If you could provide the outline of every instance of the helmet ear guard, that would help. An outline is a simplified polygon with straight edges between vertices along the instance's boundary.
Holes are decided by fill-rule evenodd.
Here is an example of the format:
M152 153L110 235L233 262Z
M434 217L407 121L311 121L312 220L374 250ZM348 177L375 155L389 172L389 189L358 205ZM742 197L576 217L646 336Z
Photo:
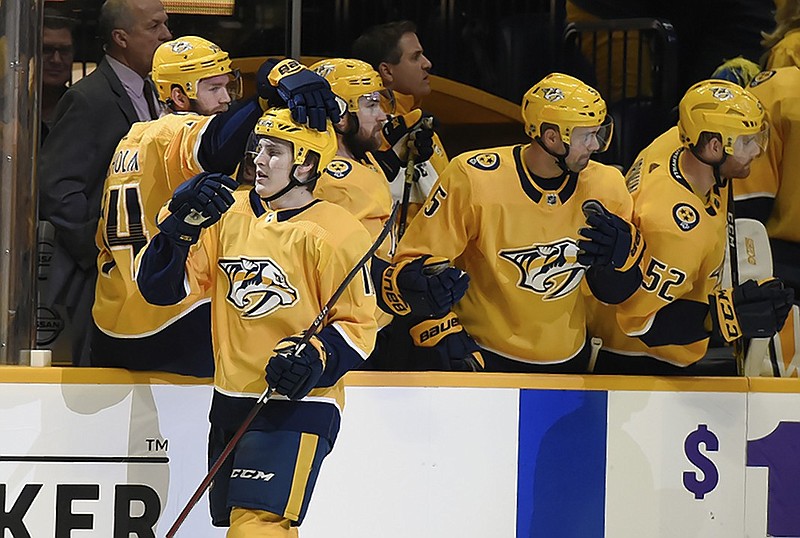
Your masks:
M220 75L229 74L232 78L228 90L233 100L241 97L241 80L238 70L232 70L229 54L215 44L203 38L195 36L187 36L160 44L156 51L153 60L152 78L160 100L169 103L173 86L179 86L189 99L196 99L199 82L204 79Z

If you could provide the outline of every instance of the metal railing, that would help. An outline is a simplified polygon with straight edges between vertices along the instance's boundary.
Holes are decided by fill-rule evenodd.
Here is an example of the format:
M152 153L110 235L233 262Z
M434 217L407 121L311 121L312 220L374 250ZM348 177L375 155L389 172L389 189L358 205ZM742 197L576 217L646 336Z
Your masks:
M0 85L0 146L2 150L0 157L0 364L17 364L26 362L24 352L34 348L35 323L36 205L37 192L34 177L39 125L38 92L40 67L39 43L41 7L39 2L0 2L0 39L3 43L0 52Z

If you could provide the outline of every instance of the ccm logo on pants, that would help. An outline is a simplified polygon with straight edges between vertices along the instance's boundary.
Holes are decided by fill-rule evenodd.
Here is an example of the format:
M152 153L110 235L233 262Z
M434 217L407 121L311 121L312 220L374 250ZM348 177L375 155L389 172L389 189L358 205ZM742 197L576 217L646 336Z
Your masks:
M274 473L266 473L262 471L258 470L242 469L233 469L231 474L231 478L237 478L268 481L274 477Z

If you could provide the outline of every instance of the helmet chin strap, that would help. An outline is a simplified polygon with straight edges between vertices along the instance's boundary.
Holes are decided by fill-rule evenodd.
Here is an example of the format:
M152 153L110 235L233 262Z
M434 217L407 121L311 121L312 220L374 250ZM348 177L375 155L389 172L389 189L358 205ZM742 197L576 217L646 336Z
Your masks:
M316 180L321 174L318 172L314 174L305 182L301 182L296 178L295 173L296 170L299 165L294 165L290 174L289 181L286 186L281 189L276 193L267 197L261 197L264 201L268 203L277 199L288 193L288 192L297 187L303 187Z
M568 173L572 172L569 168L566 162L566 158L569 153L569 145L565 143L566 152L562 154L558 154L546 147L541 138L538 136L534 138L534 139L543 150L550 155L556 159L556 163L563 172Z
M722 158L716 162L712 162L705 159L699 153L694 145L690 145L690 150L695 157L702 163L712 167L715 184L719 187L723 187L725 182L721 175L720 169L722 165L726 160L728 155L723 150Z

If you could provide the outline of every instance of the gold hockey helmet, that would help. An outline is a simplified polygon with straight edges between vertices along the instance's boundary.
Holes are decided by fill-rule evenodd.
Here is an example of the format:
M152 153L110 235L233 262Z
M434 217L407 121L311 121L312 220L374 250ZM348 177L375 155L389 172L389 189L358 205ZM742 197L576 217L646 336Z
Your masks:
M571 76L559 73L551 73L527 91L523 97L522 112L526 134L534 139L542 135L542 125L549 124L558 126L562 140L567 146L571 143L573 130L578 127L602 127L596 134L601 151L608 149L613 131L613 122L607 114L606 103L595 89Z
M380 76L369 63L355 59L333 58L319 61L312 65L310 69L328 81L334 94L346 102L349 112L356 113L359 109L359 98L363 96L372 99L379 99L385 113L393 113L395 108L394 96L391 90L386 89Z
M678 126L681 141L684 146L691 147L697 144L702 132L716 133L721 136L725 153L732 154L738 153L737 148L754 141L764 152L768 138L768 126L763 108L758 99L747 90L732 82L721 80L706 80L697 83L691 87L680 101Z
M318 131L303 124L299 124L293 121L290 110L286 108L269 108L261 117L254 128L255 142L256 147L260 137L271 137L283 140L291 143L293 147L293 168L302 165L306 160L310 152L319 156L317 166L306 183L312 181L317 178L335 156L338 148L337 138L331 123L327 121L327 128L325 132Z
M190 99L196 99L198 83L204 79L224 74L231 74L232 82L228 89L232 99L241 97L241 81L238 71L232 69L229 55L215 44L203 38L195 36L187 36L160 44L155 53L153 60L152 79L155 84L160 100L165 102L169 101L172 85L179 85Z

